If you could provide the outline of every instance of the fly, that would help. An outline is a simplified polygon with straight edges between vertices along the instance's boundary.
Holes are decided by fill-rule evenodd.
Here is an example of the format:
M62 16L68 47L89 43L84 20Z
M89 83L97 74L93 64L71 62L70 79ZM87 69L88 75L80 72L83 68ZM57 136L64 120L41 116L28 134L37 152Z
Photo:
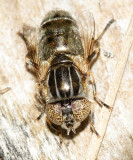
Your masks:
M41 102L43 103L47 117L47 121L52 128L54 124L60 126L67 131L67 135L69 135L71 131L75 134L76 130L85 119L89 116L90 118L90 126L93 132L97 135L99 135L94 126L94 106L90 99L89 94L89 89L88 87L90 83L93 88L93 97L102 107L103 105L108 108L110 107L98 98L96 94L96 86L95 81L93 75L90 70L90 66L93 61L98 55L100 50L99 47L99 41L102 37L106 31L114 21L113 19L109 21L102 33L95 39L95 22L92 13L87 13L86 22L85 17L80 19L79 26L76 21L68 12L61 10L56 10L48 13L42 21L38 29L24 25L23 29L23 33L18 33L24 41L26 45L28 53L26 59L27 67L35 72L38 79L39 89L40 89L37 94ZM42 114L37 118L40 119ZM79 29L82 30L79 34Z

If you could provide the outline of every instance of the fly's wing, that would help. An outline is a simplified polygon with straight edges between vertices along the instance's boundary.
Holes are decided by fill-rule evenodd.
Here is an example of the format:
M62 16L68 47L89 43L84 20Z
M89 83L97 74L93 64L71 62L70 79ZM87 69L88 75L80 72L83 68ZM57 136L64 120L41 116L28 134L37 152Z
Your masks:
M34 27L29 26L25 24L23 26L23 31L18 33L19 36L23 39L25 43L27 48L27 52L28 52L25 59L26 59L26 62L28 66L27 65L28 70L35 72L36 72L37 77L40 78L40 73L38 71L40 67L40 61L39 56L37 52L37 44L38 46L37 37L38 29Z
M77 22L81 36L82 43L84 48L84 58L88 58L88 56L92 54L93 50L93 46L95 38L95 23L94 19L93 14L88 11L83 11L85 12L80 13L78 17Z
M26 45L28 53L27 53L26 57L32 60L33 62L34 60L34 56L36 51L35 40L35 36L36 28L28 26L29 25L23 24L23 28L22 32L19 32L18 34L24 41Z
M37 28L28 26L24 24L23 27L23 34L27 41L27 44L26 44L28 51L28 55L27 53L26 58L29 58L34 64L39 65L38 57L37 52L37 31L38 33Z
M32 27L25 25L23 25L23 34L21 34L21 37L24 41L26 45L28 52L28 54L26 56L26 60L27 64L28 64L33 67L28 67L28 69L35 72L37 76L39 82L43 80L45 77L49 67L49 62L45 61L41 61L40 54L38 51L39 39L39 34L38 36L40 28L38 27L34 28L36 27Z

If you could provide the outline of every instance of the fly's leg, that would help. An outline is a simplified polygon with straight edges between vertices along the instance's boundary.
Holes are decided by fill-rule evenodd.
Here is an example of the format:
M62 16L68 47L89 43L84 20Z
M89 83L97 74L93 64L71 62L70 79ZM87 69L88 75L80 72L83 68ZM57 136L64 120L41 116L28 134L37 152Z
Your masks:
M45 110L43 110L39 116L38 115L37 120L40 120L45 112Z
M41 113L37 118L37 120L40 120L44 114L45 112L45 108L46 104L42 103L40 107L37 107L37 108ZM39 98L39 102L41 99L38 97L36 98ZM43 104L43 109L42 107ZM45 105L45 106L44 107L44 105Z
M41 88L42 90L41 85L40 83L36 83L36 88L35 86L36 90L36 98L40 104L40 107L37 107L37 108L41 113L37 119L38 120L40 120L43 115L45 112L46 103L42 95L41 94ZM43 106L43 107L42 108L42 106Z
M27 56L29 55L26 55L25 60L27 69L32 71L35 72L36 71L37 73L38 69L38 64L35 63L32 59Z
M62 145L63 139L61 128L60 130L58 130L54 127L53 126L51 121L47 118L46 121L51 128L57 133L59 134L60 142L60 147Z
M115 22L114 18L113 20L112 18L107 24L102 32L95 41L96 44L103 36L108 29L111 25L111 24Z
M107 24L102 32L97 38L98 39L92 40L94 41L93 44L93 49L94 47L93 51L88 57L89 62L90 62L94 59L96 59L96 56L97 58L100 52L100 49L99 42L102 38L105 33L111 25L111 24L115 22L114 18L113 20L112 18Z
M23 33L19 32L18 33L18 34L22 39L25 43L28 51L28 53L25 58L26 63L27 65L27 69L31 70L33 71L38 70L38 64L34 62L35 57L36 53L35 40L35 33L36 29L32 27L25 25L23 25Z
M96 130L94 126L94 104L92 104L90 115L89 114L90 120L90 127L92 131L93 132L99 137L100 137L98 132Z
M37 108L41 113L37 119L38 120L40 120L44 113L45 113L46 105L46 98L44 94L43 95L42 90L46 89L45 88L44 84L44 80L43 79L40 83L36 83L35 90L36 88L36 98L40 104L39 108L38 106Z
M61 147L63 140L63 138L61 130L57 130L52 124L52 123L48 118L47 116L46 121L50 128L54 130L58 135L59 133L60 145ZM37 119L38 120L42 119L41 118L44 113L45 112L42 112Z
M36 83L35 87L36 91L36 97L39 102L39 103L43 105L45 102L45 100L41 92L43 87L42 88L42 84L40 83Z
M100 49L98 45L97 47L98 48L94 50L91 55L88 56L89 63L93 63L91 62L94 61L96 58L97 60L97 56L98 57L100 53Z
M96 86L93 74L90 72L89 71L89 75L91 78L91 82L93 89L93 94L94 98L96 101L100 106L104 106L109 109L113 108L111 107L98 98L96 94Z

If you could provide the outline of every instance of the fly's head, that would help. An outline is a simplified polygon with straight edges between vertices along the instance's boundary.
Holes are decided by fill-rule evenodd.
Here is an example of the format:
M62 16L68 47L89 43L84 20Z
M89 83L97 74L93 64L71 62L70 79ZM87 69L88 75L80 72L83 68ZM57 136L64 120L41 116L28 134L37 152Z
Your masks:
M52 104L48 104L46 108L46 112L48 117L51 122L57 125L59 125L68 132L67 133L68 136L71 131L75 134L76 134L76 129L80 126L81 122L85 120L89 114L90 112L90 103L87 99L83 98L84 99L70 100L64 101L57 103Z

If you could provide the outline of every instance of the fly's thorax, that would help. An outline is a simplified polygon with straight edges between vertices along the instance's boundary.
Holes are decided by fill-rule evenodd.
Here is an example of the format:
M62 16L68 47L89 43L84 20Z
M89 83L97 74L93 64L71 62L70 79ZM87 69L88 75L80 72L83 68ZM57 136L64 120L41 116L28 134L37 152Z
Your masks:
M38 37L39 42L38 45L38 51L39 57L41 61L45 60L49 60L50 57L55 55L56 53L60 53L62 52L73 55L83 55L84 51L83 52L83 47L81 41L81 39L77 25L75 21L70 15L68 12L63 11L59 10L60 11L54 11L47 14L46 16L43 20L40 27Z
M81 98L85 96L83 83L81 74L77 67L74 65L70 58L66 56L63 54L64 55L59 55L55 56L55 57L51 63L51 66L48 72L46 80L47 92L47 94L49 98L48 103L51 103L60 101L68 99L74 99Z

